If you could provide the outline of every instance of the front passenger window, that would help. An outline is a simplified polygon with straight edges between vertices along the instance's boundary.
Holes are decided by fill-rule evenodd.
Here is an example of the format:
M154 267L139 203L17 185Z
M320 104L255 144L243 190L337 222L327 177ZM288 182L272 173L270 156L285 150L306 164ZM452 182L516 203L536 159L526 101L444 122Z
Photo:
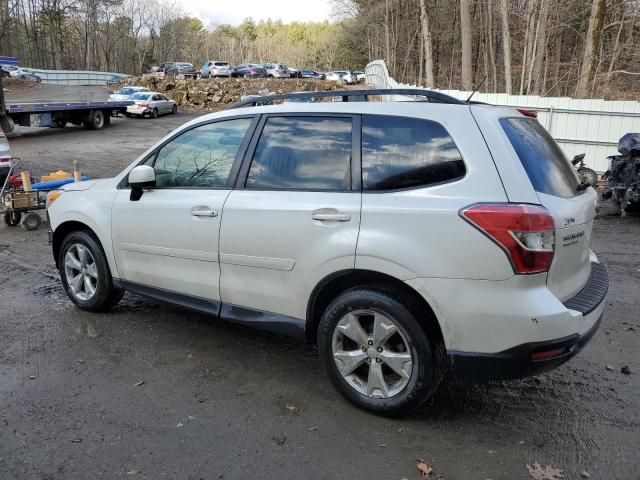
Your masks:
M157 187L190 188L221 188L226 187L230 172L241 144L251 123L252 118L241 118L202 125L188 130L172 140L159 150L153 160Z

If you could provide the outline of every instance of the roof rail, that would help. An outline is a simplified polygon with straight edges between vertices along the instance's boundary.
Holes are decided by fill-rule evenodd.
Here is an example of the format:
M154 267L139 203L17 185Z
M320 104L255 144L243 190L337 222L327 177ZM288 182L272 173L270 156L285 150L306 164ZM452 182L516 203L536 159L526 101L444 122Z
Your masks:
M374 89L342 90L315 92L304 92L284 94L279 94L259 96L250 96L225 108L225 110L265 104L279 100L307 100L315 98L336 97L341 97L342 102L365 101L369 101L369 96L378 96L401 95L424 97L427 102L433 103L456 104L466 104L466 103L451 96L430 90L414 88L397 88L393 89Z

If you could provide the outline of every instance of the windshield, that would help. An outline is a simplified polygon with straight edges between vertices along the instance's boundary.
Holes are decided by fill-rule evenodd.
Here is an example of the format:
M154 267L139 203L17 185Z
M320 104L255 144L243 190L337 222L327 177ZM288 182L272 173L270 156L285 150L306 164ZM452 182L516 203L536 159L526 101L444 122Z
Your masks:
M567 198L575 196L579 193L577 189L579 180L574 168L567 159L558 145L543 126L535 118L502 118L500 122L520 160L536 192Z

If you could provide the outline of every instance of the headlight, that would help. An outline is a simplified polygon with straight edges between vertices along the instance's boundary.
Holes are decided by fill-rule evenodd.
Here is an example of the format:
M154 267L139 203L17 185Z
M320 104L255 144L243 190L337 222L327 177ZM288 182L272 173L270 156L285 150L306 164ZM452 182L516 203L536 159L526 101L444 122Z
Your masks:
M47 195L46 203L46 207L47 209L63 194L63 190L51 190Z

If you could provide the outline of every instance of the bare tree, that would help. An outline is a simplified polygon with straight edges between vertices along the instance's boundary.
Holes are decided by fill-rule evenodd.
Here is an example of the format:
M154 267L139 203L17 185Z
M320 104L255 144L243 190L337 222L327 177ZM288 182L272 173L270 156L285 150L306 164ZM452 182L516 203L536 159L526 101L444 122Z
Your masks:
M473 75L472 52L472 38L471 15L470 8L471 0L460 0L460 13L461 35L461 48L462 60L461 64L462 72L462 88L468 91L473 89Z
M593 0L589 25L586 37L582 60L582 66L576 90L576 96L581 97L585 97L589 95L596 73L599 57L604 20L606 12L606 0Z
M422 32L423 45L426 87L435 87L433 69L433 58L432 37L426 0L419 0L420 8L420 20Z
M512 72L511 49L511 36L509 23L508 0L501 0L500 7L500 11L502 26L502 43L504 63L505 91L508 95L512 93Z

